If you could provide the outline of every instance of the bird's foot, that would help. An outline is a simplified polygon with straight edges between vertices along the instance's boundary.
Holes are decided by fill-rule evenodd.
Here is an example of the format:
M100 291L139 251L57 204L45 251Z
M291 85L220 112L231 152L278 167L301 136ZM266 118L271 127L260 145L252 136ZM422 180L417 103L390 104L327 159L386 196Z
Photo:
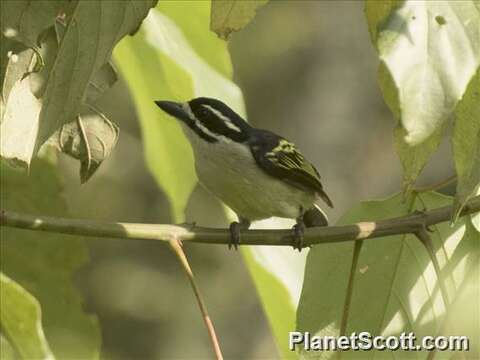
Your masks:
M300 253L304 246L303 241L304 240L305 224L302 217L301 217L297 219L297 223L293 226L292 230L293 232L292 237L293 239L292 244L293 248L298 250Z
M238 246L240 243L240 239L241 237L240 232L241 226L239 222L234 221L230 224L229 228L230 232L230 243L228 244L228 248L231 249L232 247L236 250L238 250Z

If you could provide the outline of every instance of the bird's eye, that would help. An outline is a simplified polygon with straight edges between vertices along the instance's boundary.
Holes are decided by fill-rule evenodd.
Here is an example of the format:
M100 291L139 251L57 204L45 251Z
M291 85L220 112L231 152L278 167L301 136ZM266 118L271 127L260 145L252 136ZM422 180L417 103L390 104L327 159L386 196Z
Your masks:
M201 116L207 116L208 114L208 110L202 107L199 112Z

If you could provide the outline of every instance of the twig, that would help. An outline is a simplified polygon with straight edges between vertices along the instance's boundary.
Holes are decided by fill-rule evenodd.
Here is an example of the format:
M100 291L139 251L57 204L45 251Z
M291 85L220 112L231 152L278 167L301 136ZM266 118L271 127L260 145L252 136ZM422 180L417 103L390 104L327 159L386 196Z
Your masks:
M194 227L186 225L166 225L105 222L31 215L2 210L0 214L0 226L12 227L38 231L43 231L76 235L99 237L165 241L178 240L185 242L216 244L228 244L230 240L230 233L228 229L219 229L199 227ZM401 217L393 218L379 221L361 222L349 225L307 228L304 234L304 246L317 244L361 240L401 234L414 234L428 226L447 221L450 219L453 207L451 205L427 211L421 214L415 213ZM292 234L290 230L250 230L242 232L242 245L260 245L291 246ZM461 212L461 216L480 211L480 195L469 200Z
M181 264L181 265L185 272L191 285L198 303L201 313L209 334L212 344L213 349L217 360L223 360L223 356L220 347L213 324L209 315L198 286L197 285L191 268L185 254L179 241L177 240L171 240L169 244L171 248L175 253Z
M413 190L418 193L423 192L431 191L435 191L445 187L456 181L457 177L456 175L453 175L439 182L429 185L414 188Z

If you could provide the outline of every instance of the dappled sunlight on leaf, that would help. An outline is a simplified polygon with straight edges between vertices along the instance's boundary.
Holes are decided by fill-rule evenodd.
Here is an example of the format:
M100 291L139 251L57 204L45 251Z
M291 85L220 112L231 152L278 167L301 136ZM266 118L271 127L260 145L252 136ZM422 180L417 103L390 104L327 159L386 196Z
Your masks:
M357 272L355 279L347 324L346 333L367 331L375 335L395 334L413 331L418 338L427 335L436 334L440 331L445 320L445 307L436 272L427 252L419 240L413 235L391 236L387 239L365 240L359 256ZM304 285L297 313L297 330L302 331L309 331L321 336L326 335L326 324L335 323L337 335L342 317L349 271L351 265L353 244L347 243L315 245L308 254ZM432 226L431 236L437 258L446 260L440 261L443 276L446 280L449 297L453 299L460 283L451 284L453 278L463 281L468 271L464 266L462 258L471 251L471 238L467 236L463 217L452 229L446 222ZM400 194L385 200L364 202L348 212L341 220L341 224L400 216L418 210L432 209L450 204L452 198L434 193L423 193L410 197L405 204ZM362 354L366 359L375 357L376 351ZM346 353L341 357L354 358L358 353ZM457 330L468 327L469 323L460 323Z
M252 247L249 249L252 253L255 260L280 281L287 289L290 296L287 300L291 301L292 308L296 309L300 297L301 287L303 282L304 268L306 259L309 249L305 249L300 253L296 252L293 248L285 247L263 246L265 247ZM294 225L294 221L290 219L271 218L260 222L256 222L251 229L281 229L290 228Z
M399 92L402 125L406 131L405 140L411 145L419 144L429 137L451 114L480 62L480 43L476 43L480 33L480 15L471 1L429 2L407 1L392 12L387 22L381 26L377 45L380 57L388 66ZM439 14L445 19L444 25L433 19Z
M151 13L144 22L144 28L146 41L153 47L172 59L172 60L191 76L193 83L193 91L195 96L200 96L213 97L219 99L228 104L238 112L245 116L241 91L231 80L226 78L198 55L194 51L181 31L174 22L165 15L157 11Z
M399 311L395 313L395 315L390 319L389 323L385 326L384 332L383 330L383 335L387 336L394 335L401 333L406 328L407 322L406 320L405 322L404 316L401 311Z

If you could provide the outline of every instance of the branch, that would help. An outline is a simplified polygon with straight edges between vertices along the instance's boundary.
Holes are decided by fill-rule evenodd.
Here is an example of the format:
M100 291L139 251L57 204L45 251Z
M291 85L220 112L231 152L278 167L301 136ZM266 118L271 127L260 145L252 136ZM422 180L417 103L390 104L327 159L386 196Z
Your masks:
M0 214L0 226L12 227L33 230L96 237L167 241L178 240L185 242L216 244L228 244L230 240L230 232L226 229L220 229L200 227L184 224L179 225L159 224L118 223L30 215L18 213L6 210L2 210ZM379 221L361 222L349 225L307 228L304 234L304 246L318 244L360 240L402 234L414 234L429 226L450 220L453 209L451 205L427 211L423 213L415 213L408 215ZM292 246L292 230L271 230L251 230L243 231L241 236L242 244L248 245ZM480 196L476 196L467 202L460 215L462 216L480 211Z

